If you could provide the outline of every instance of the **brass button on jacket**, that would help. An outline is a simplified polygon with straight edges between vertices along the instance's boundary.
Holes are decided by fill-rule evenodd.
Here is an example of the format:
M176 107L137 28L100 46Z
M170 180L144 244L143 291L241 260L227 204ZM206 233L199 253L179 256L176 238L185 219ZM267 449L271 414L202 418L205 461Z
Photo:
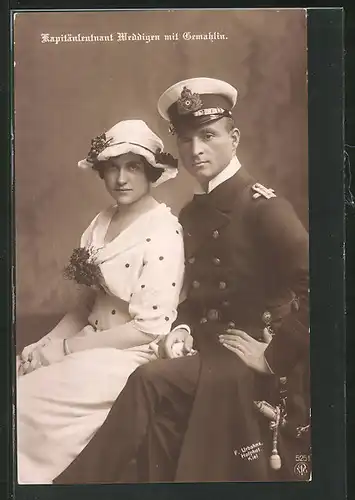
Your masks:
M207 313L207 316L208 320L212 321L216 321L218 320L220 315L218 310L214 309L210 309Z

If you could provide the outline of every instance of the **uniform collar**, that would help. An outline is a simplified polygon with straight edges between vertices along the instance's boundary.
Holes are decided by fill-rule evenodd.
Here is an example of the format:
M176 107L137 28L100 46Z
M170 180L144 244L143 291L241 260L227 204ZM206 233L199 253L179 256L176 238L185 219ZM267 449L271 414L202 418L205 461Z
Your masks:
M210 239L215 231L219 231L230 223L232 219L232 212L238 211L238 206L244 203L244 199L243 192L255 182L245 169L240 168L234 175L220 184L208 194L200 195L196 195L188 206L181 219L184 230L185 240L185 249L187 258L196 254L199 248L202 248L206 239Z
M244 168L239 168L237 172L216 187L208 194L195 194L193 201L194 205L197 206L204 207L205 214L207 214L207 210L211 211L212 210L226 214L232 211L241 201L242 193L247 186L252 185L255 181Z
M207 194L212 192L218 186L229 179L236 174L241 167L241 165L237 157L233 155L233 157L229 164L215 177L209 182L208 187ZM202 194L206 194L206 193L201 186L198 186L195 192L198 195Z

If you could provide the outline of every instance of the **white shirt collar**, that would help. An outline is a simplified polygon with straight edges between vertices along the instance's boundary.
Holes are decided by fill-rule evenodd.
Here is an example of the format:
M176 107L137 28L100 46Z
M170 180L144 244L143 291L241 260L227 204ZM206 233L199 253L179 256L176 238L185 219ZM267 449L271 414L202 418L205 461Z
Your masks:
M236 156L233 157L229 164L215 177L209 181L207 193L209 193L215 189L218 186L232 177L241 168L241 164ZM198 186L194 194L204 194L206 193L201 186Z

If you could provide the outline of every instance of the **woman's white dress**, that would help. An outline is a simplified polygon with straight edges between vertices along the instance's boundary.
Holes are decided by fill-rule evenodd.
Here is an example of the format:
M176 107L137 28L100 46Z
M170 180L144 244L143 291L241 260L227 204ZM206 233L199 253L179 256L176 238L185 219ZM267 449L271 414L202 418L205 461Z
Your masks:
M112 348L97 348L67 355L62 361L39 369L17 379L17 418L18 480L20 484L33 483L38 484L49 483L68 466L86 445L103 422L130 375L136 368L147 361L139 353L148 349L146 345L124 350ZM177 219L163 203L140 217L111 242L104 244L105 235L114 212L114 206L97 215L82 236L81 246L97 248L96 256L104 279L105 290L98 293L85 330L87 335L100 335L100 331L116 327L121 324L130 322L141 331L152 335L152 347L164 335L168 333L177 314L176 310L183 279L184 267L184 256L182 231Z

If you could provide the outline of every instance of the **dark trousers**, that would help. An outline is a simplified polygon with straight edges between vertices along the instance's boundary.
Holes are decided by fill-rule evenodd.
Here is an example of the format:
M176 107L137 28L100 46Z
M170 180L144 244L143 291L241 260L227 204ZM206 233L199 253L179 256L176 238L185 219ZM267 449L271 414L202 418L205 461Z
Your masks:
M138 481L152 482L173 481L180 449L192 406L197 385L200 367L199 355L169 360L158 360L139 367L129 378L125 387L114 404L104 423L89 443L69 467L54 480L55 484L92 483L110 483L125 482L125 472L129 463L133 458L137 460Z

